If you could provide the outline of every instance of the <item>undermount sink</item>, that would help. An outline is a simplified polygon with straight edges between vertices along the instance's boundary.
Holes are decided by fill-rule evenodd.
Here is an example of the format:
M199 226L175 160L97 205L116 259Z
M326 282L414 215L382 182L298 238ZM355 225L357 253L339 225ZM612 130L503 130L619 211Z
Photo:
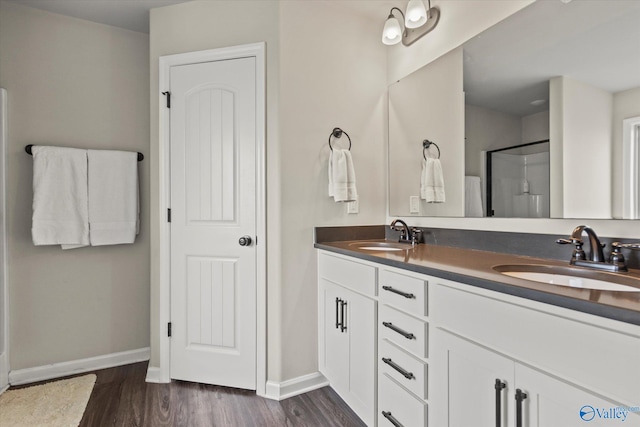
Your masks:
M361 250L380 251L404 251L408 250L412 248L411 244L405 243L392 242L368 241L363 241L361 242L357 242L351 243L348 245Z
M640 280L632 277L615 276L616 280L620 282L628 282L629 285L610 281L611 277L604 273L580 269L571 267L536 265L499 265L492 268L502 274L509 276L537 282L569 287L596 290L614 291L623 292L640 292Z

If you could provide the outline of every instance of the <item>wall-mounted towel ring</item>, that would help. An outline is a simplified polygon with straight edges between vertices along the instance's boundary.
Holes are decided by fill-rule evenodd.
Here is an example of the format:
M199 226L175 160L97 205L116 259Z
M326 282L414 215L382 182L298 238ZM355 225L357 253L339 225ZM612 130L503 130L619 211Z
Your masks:
M436 143L425 139L422 144L423 144L423 157L426 161L426 151L431 145L435 146L438 152L438 156L437 157L439 160L440 156L440 150L437 144Z
M32 147L35 145L31 144L30 144L25 146L25 152L30 155L32 155ZM138 161L142 161L144 159L144 155L142 153L138 152L137 155L137 159Z
M333 151L333 149L331 143L331 137L340 138L344 132L345 136L346 135L349 141L349 151L351 148L351 140L347 132L337 127L332 130L328 140L331 151Z

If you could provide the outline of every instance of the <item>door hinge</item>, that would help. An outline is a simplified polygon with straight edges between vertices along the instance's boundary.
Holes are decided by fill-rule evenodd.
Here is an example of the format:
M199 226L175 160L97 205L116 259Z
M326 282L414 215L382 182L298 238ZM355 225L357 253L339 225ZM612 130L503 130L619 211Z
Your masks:
M167 209L167 220L170 224L171 220L171 209L169 209L171 208Z
M168 91L163 92L161 93L166 96L166 106L167 108L171 108L171 93Z
M172 323L170 322L169 321L167 331L168 337L171 337L172 335Z

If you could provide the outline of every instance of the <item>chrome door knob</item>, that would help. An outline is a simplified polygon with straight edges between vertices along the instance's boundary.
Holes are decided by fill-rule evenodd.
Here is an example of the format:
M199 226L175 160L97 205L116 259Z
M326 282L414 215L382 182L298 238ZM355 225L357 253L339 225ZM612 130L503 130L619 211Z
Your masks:
M252 238L249 236L245 235L240 238L238 242L240 246L250 246L252 242Z

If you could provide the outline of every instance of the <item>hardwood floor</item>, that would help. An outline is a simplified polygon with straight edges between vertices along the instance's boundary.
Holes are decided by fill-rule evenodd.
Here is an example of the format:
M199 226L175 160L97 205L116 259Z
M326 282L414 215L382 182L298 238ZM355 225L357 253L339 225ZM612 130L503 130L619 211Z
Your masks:
M167 384L154 384L145 382L147 363L143 362L94 372L98 377L82 420L80 427L135 426L208 427L212 426L237 427L271 427L290 426L313 427L359 427L365 425L337 395L333 390L327 387L278 402L256 396L254 392L244 390L177 381Z

